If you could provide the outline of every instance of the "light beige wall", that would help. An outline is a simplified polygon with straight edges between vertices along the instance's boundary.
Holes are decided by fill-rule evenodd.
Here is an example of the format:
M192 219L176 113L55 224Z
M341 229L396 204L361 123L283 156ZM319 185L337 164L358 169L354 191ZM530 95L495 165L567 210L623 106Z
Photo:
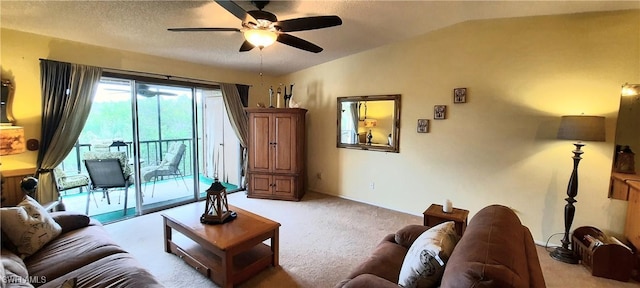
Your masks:
M448 198L458 207L470 210L472 215L487 204L498 203L512 207L539 242L546 241L549 236L564 230L563 214L568 180L572 169L572 142L554 139L561 115L582 114L607 116L607 142L588 142L579 168L580 182L574 227L592 225L617 235L623 232L627 202L607 199L616 121L621 84L640 82L640 11L632 11L477 21L462 23L403 42L371 50L287 75L278 80L284 83L295 83L294 99L308 109L307 153L310 190L331 194L419 215L432 203L441 203ZM336 97L397 93L402 95L400 154L335 148ZM416 134L416 123L419 118L433 119L433 105L448 105L447 120L432 120L429 134ZM468 87L467 104L453 104L452 90L457 87ZM550 241L558 243L561 237L557 236Z
M0 29L2 77L12 78L16 86L13 114L17 121L16 125L24 126L27 139L40 139L41 105L39 59L41 58L108 68L152 73L212 81L216 82L239 83L260 87L260 80L259 73L253 73L241 72L135 53L88 45L74 42L6 29ZM3 170L13 169L34 166L37 159L37 151L32 152L28 151L22 154L3 156L1 160ZM257 89L250 89L249 106L255 106L258 100L256 94L262 92ZM273 81L272 77L264 75L266 82Z
M367 113L366 117L370 119L374 119L378 122L376 127L368 128L364 127L364 121L360 121L359 133L366 133L371 130L372 138L372 143L377 144L388 144L388 135L393 132L394 123L393 119L394 107L394 101L369 101L367 104Z

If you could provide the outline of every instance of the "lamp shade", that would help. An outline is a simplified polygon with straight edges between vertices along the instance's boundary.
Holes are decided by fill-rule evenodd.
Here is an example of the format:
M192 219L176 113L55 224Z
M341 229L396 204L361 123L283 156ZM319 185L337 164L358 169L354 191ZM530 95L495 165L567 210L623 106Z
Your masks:
M605 141L605 117L597 116L571 115L567 116L562 116L559 131L558 129L557 139L588 141Z
M364 122L364 127L368 128L372 128L377 126L377 120L373 119L365 119Z
M0 126L0 155L7 155L23 153L26 150L24 132L24 128L19 126Z

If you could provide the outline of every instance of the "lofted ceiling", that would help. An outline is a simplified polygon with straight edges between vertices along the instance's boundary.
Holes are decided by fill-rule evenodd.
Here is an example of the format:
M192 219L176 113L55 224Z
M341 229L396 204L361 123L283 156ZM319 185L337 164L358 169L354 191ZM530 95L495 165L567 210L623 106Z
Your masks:
M169 32L166 28L179 27L218 27L241 28L241 21L212 1L11 1L1 0L0 5L0 27L94 45L244 71L258 71L262 69L265 74L276 76L289 73L363 51L406 39L448 26L469 20L631 9L640 9L640 1L362 1L354 0L332 1L272 1L263 9L276 14L279 20L318 15L337 15L342 18L343 25L324 29L289 33L321 46L325 50L317 54L296 49L278 42L262 50L256 49L241 54L238 50L244 39L239 32ZM246 10L255 10L254 6L248 1L235 1Z

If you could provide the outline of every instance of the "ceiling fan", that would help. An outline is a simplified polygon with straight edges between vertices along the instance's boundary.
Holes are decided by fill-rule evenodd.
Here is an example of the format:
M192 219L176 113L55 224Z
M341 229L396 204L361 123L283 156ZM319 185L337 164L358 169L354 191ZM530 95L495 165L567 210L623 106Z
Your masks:
M137 95L145 97L154 97L163 95L168 96L176 96L180 94L164 91L162 91L158 88L150 86L146 84L137 84ZM108 86L103 90L111 94L127 95L131 95L131 90L129 85L122 87L110 87ZM101 84L111 84L106 81L101 80Z
M144 97L154 97L163 95L170 96L177 96L178 94L170 92L162 91L158 88L155 87L153 88L146 84L137 84L137 94Z
M292 32L318 29L341 25L342 21L339 17L334 15L326 16L315 16L298 18L279 21L275 15L262 9L271 1L250 1L258 10L246 11L237 4L232 1L226 0L216 0L214 1L231 13L242 21L242 28L209 28L205 27L195 28L169 28L168 31L179 32L204 32L211 31L242 32L245 38L245 40L238 51L242 52L251 51L255 46L261 49L270 45L276 41L293 47L315 53L321 52L324 49L312 43L286 33Z

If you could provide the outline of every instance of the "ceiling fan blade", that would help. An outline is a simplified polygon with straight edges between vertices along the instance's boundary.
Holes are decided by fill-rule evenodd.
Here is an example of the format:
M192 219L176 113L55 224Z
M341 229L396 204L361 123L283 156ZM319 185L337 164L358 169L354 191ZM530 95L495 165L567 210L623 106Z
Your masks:
M197 28L170 28L166 29L169 31L176 32L206 32L217 31L240 32L240 29L234 28L213 28L199 27Z
M316 16L299 18L291 19L280 21L275 23L275 26L279 27L281 32L291 32L298 31L319 29L324 28L341 25L342 21L340 17L334 15L330 16Z
M148 97L153 97L163 95L176 96L179 94L169 92L159 91L159 89L155 88L151 88L149 85L145 84L138 84L137 89L137 94L141 96Z
M278 35L277 41L284 44L300 49L315 53L318 53L324 50L320 47L312 43L297 37L287 34L283 33Z
M246 52L252 50L255 46L250 43L249 42L245 40L241 46L239 50L239 52Z
M237 4L231 1L227 0L215 0L215 2L219 4L219 5L239 19L244 22L255 21L254 17L249 14L242 8Z

